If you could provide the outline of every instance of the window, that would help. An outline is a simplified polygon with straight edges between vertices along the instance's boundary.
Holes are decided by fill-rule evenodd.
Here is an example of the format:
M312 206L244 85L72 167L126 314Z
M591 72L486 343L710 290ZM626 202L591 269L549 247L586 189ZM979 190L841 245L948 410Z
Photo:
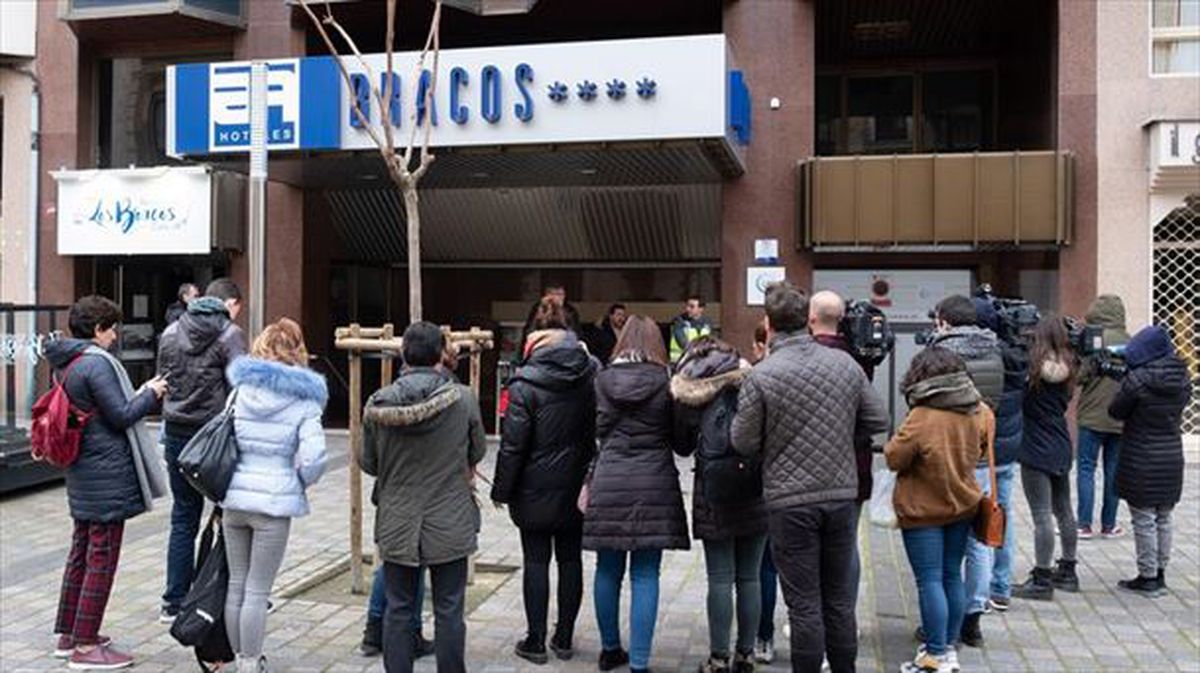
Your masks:
M874 154L911 153L913 148L913 77L909 75L873 77L851 77L847 85L847 150L853 154Z
M1200 75L1200 0L1153 0L1151 34L1152 74L1169 74Z
M992 136L993 82L990 70L964 70L958 71L928 73L923 76L922 107L923 126L921 138L922 152L959 152L983 150Z

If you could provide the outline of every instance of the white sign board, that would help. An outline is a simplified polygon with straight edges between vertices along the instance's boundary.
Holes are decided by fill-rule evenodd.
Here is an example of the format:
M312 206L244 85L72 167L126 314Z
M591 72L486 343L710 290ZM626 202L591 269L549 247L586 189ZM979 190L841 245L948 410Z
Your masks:
M505 145L509 144L718 137L725 136L727 105L727 76L726 45L724 35L694 36L442 50L434 106L436 120L431 139L432 146ZM395 55L396 71L401 80L396 133L397 143L407 142L417 98L414 94L411 66L419 54L408 51ZM370 135L352 119L350 89L340 87L341 149L376 149ZM379 79L386 70L385 54L368 54L364 58ZM377 129L385 117L372 99L368 116ZM351 75L366 74L356 59L346 59Z
M65 255L208 254L211 250L211 176L204 166L127 169L60 171L52 174L58 183L57 234L58 254Z
M970 296L972 288L972 273L968 270L815 270L813 277L813 291L833 290L844 298L866 300L883 310L889 319L894 322L931 323L928 314L941 299L954 294Z
M786 268L781 266L752 266L747 269L747 304L751 306L762 306L765 302L765 293L768 286L773 283L786 280Z
M1160 167L1189 167L1200 166L1200 121L1163 121L1154 125L1154 164Z

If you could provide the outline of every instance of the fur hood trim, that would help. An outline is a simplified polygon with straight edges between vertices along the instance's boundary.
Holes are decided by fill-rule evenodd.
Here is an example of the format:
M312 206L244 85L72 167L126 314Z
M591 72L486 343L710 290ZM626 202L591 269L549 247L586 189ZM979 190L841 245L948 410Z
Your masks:
M738 387L751 369L749 363L742 361L738 368L709 378L695 379L679 374L673 376L670 383L670 391L674 399L685 406L694 407L700 407L709 403L728 386Z
M383 405L369 407L365 413L365 419L383 426L408 427L418 425L435 417L456 404L463 397L459 385L451 382L440 387L431 395L422 401L406 405Z
M1068 364L1054 357L1048 357L1042 364L1040 373L1041 379L1047 382L1055 384L1067 381L1070 376L1070 368Z
M227 378L235 386L247 385L262 388L281 395L302 400L312 400L324 407L328 398L328 391L326 381L323 376L304 367L286 365L281 363L247 356L236 358L227 371Z

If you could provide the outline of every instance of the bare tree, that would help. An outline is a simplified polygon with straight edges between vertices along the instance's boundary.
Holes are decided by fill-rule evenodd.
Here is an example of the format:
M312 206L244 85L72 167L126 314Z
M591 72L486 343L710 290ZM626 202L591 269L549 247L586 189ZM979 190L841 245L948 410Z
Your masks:
M353 87L345 56L340 53L330 34L329 28L340 38L366 74L374 105L383 119L382 134L374 127L354 96L350 96L353 113L376 145L388 171L389 176L402 195L406 213L409 298L409 322L421 321L423 315L420 249L420 221L418 183L434 159L429 147L433 125L433 104L437 83L440 46L439 29L443 0L437 0L424 45L413 66L410 79L411 99L416 102L422 88L421 84L427 59L431 57L432 67L421 105L414 105L409 116L408 137L402 151L397 148L393 127L386 118L393 95L395 22L397 13L397 0L386 0L386 69L381 90L378 78L351 37L336 20L327 2L323 19L316 15L307 0L299 0L299 4L311 20L338 66L347 88L352 91ZM415 169L413 163L417 146L419 128L422 132ZM418 113L418 108L425 111L423 118Z

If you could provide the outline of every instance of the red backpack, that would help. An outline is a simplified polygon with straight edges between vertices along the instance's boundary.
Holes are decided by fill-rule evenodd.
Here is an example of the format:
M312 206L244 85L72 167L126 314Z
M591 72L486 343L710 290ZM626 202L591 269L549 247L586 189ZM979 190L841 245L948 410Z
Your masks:
M83 428L93 414L82 412L71 403L64 386L71 370L82 356L78 356L69 363L51 389L40 397L32 407L31 456L36 460L43 461L60 468L68 468L78 457Z

